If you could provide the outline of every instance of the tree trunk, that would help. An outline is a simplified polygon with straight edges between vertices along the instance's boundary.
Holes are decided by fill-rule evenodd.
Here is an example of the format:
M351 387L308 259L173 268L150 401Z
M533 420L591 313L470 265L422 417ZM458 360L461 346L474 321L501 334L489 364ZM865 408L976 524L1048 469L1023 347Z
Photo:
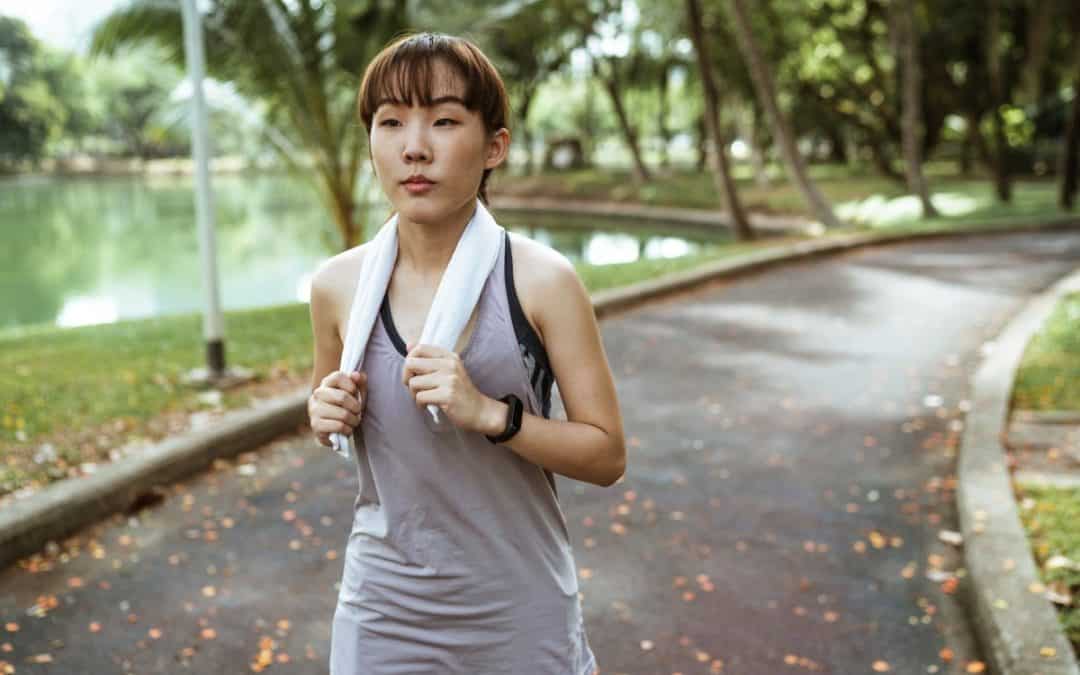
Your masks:
M845 143L843 129L837 125L829 124L822 129L829 144L828 162L844 165L849 164L848 151L847 143Z
M710 139L712 148L713 174L717 189L724 194L726 204L731 215L733 231L737 240L745 242L756 238L739 199L728 161L726 148L727 144L722 137L718 113L719 99L707 42L704 32L699 0L686 0L689 29L696 54L704 92L705 104L704 113L707 133Z
M1071 106L1071 113L1067 124L1065 140L1061 162L1061 183L1059 195L1059 204L1063 210L1073 210L1078 186L1078 173L1080 173L1080 79L1078 77Z
M534 173L533 160L533 137L528 127L527 120L529 110L535 89L531 87L524 92L518 116L518 123L522 133L522 140L525 153L524 166L526 175L530 175Z
M672 134L667 124L667 118L669 110L668 99L668 91L669 67L663 67L658 80L658 88L659 106L657 124L659 137L661 141L660 166L665 169L670 169L670 156L669 147Z
M902 71L902 117L901 121L902 143L905 160L908 189L920 198L923 218L937 218L938 214L932 203L922 167L922 140L920 136L919 120L921 112L921 70L919 62L918 37L915 28L913 0L893 0L890 10L891 24L895 58Z
M748 106L746 110L741 110L738 117L741 128L740 132L745 138L749 148L751 164L754 174L755 184L759 187L769 187L769 182L764 155L758 134L759 120L755 114L754 106Z
M697 132L696 159L695 166L697 172L703 172L706 168L708 152L707 147L708 141L704 113L695 120L695 128Z
M993 169L995 190L999 200L1003 202L1011 202L1011 187L1009 173L1008 146L1004 131L1004 121L1001 109L1005 102L1001 60L998 46L1000 34L1001 9L999 0L991 0L988 10L987 51L987 58L992 101L991 113L994 147Z
M1023 102L1038 104L1041 95L1040 76L1047 57L1048 48L1052 41L1049 37L1052 28L1056 4L1055 0L1028 0L1027 5L1028 20L1025 58L1022 70L1022 81L1019 100Z
M606 76L600 72L599 59L593 58L593 65L594 72L604 85L611 99L620 129L630 151L633 160L634 178L639 183L649 182L652 177L643 160L637 135L625 108L614 65L610 64L610 73Z
M1080 177L1080 122L1080 29L1074 32L1077 41L1076 52L1076 76L1073 88L1074 92L1069 116L1066 125L1066 132L1060 162L1061 183L1059 193L1059 206L1064 210L1072 210L1074 206Z
M775 85L770 71L756 43L744 0L729 0L732 10L733 26L739 46L747 63L755 90L772 123L773 131L790 174L818 219L827 227L837 228L841 226L831 207L809 177L803 159L799 153L793 131L781 112L776 97Z
M353 220L355 208L355 201L351 190L324 175L320 181L325 202L330 211L341 237L342 251L362 243L362 233L360 225Z
M974 142L972 136L972 131L968 129L961 144L961 149L959 161L959 171L962 176L969 177L972 173Z

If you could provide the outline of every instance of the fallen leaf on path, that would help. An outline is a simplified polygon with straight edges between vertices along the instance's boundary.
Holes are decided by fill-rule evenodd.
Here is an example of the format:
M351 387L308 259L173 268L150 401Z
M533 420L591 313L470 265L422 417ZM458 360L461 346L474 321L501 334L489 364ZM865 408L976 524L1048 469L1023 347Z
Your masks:
M961 533L950 530L940 530L937 537L943 542L954 545L959 545L963 543L963 537Z

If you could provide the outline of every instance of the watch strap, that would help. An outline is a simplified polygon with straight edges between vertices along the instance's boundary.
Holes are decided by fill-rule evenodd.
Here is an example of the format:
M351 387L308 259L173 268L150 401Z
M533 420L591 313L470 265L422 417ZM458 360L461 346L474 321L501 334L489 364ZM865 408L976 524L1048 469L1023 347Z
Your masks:
M509 394L498 400L508 405L506 425L502 433L496 436L485 435L489 441L496 444L503 443L513 437L520 431L523 414L523 404L519 397L513 394Z

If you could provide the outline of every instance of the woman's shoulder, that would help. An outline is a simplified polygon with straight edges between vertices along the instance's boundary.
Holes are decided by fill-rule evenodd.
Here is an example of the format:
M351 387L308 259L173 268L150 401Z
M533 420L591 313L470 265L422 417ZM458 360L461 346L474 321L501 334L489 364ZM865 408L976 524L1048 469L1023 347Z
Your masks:
M311 283L311 300L328 304L333 315L340 324L342 316L346 316L356 290L356 286L359 276L361 263L372 242L368 241L343 251L324 260L313 273Z
M576 271L571 261L559 251L521 234L511 232L509 233L515 281L532 284L542 284L557 276L564 276L568 273L576 275Z
M542 243L523 235L510 232L513 279L516 293L522 310L545 344L545 329L550 328L552 317L568 287L582 287L573 263L564 254Z

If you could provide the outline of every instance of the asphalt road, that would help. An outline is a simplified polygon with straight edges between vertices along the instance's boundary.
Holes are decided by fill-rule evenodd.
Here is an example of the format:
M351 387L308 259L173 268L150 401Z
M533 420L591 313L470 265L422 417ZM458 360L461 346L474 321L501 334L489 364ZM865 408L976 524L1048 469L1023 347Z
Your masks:
M961 673L980 656L963 609L962 548L939 538L941 532L959 530L954 507L955 470L968 378L993 336L1026 299L1080 264L1080 232L915 243L863 250L788 266L732 282L714 284L604 320L604 345L615 373L629 447L629 469L621 482L607 489L559 478L559 492L573 540L589 638L603 673ZM352 467L301 432L170 488L157 504L88 529L50 552L0 572L0 674L6 661L19 673L326 673L330 625L357 481Z

